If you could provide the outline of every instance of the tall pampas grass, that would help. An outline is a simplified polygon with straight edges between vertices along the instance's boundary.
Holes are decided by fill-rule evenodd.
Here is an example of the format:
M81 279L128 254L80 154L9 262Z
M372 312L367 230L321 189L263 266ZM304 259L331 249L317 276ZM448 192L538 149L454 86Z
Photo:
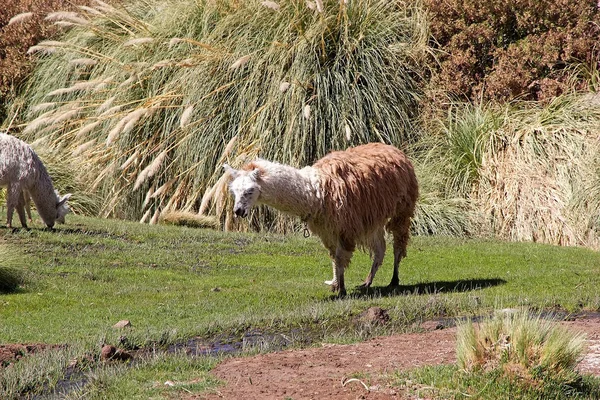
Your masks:
M220 168L225 160L237 166L257 155L297 166L308 165L330 151L375 140L400 145L416 141L417 136L412 121L421 91L419 81L426 72L425 60L429 51L425 11L417 3L401 1L361 0L344 4L336 0L319 1L312 11L304 0L285 2L254 0L246 2L198 2L189 0L160 4L139 1L117 7L95 0L71 14L52 14L53 21L75 22L78 17L88 22L67 30L60 41L40 43L36 50L51 53L41 57L23 98L26 120L22 121L24 139L32 141L44 136L46 143L60 155L68 154L84 165L77 175L102 194L101 214L154 222L158 211L212 212L221 222L232 221L226 211L228 195ZM66 120L53 119L54 114L45 115L41 104L55 102L58 106L80 102L79 113ZM261 209L253 225L290 229L289 220ZM158 188L148 200L143 204L150 187ZM219 182L211 197L203 198ZM352 126L352 135L348 135L345 126Z

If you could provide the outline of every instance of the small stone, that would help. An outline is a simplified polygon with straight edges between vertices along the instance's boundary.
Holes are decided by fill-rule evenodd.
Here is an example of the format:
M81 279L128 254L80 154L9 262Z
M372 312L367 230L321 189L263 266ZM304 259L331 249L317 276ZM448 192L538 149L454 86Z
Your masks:
M112 345L104 345L101 351L100 359L104 361L125 361L129 360L134 357L129 353L120 349L119 349Z
M384 325L389 322L390 318L387 311L379 307L371 307L361 314L361 319L366 322L370 324L379 325Z
M121 320L114 325L113 324L113 328L118 329L132 326L130 321L128 320Z
M216 292L220 292L221 290L221 288L217 287L213 288L212 287L211 291Z
M102 347L101 352L100 359L105 361L113 358L117 351L117 347L110 345L106 345Z

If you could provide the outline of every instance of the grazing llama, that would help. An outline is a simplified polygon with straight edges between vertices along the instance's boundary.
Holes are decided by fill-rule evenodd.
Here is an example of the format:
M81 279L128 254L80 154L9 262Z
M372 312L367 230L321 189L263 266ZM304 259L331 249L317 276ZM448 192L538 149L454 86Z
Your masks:
M345 295L344 271L348 266L356 246L369 250L373 260L371 269L362 286L369 287L384 258L386 244L384 234L384 228L393 235L394 267L390 286L399 286L398 266L405 254L409 237L410 223L418 196L418 184L412 165L403 152L392 146L379 143L371 143L341 151L332 152L310 166L300 169L260 159L249 163L239 171L224 164L225 171L231 175L230 189L235 198L234 214L245 218L254 204L261 203L300 217L314 234L318 235L327 249L333 262L333 280L325 282L341 295Z
M7 208L7 226L12 229L12 219L13 213L16 208L22 226L27 229L27 224L25 216L25 209L29 202L29 196L34 202L38 212L43 221L49 228L53 228L56 221L64 223L64 217L69 211L67 201L72 194L68 194L61 198L54 189L51 178L38 156L28 144L14 137L4 133L0 133L0 186L7 186L6 200Z

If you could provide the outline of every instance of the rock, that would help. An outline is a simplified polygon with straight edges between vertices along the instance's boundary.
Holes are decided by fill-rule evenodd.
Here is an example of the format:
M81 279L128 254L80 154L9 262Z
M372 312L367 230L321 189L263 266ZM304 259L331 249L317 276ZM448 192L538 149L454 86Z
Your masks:
M101 351L100 359L104 361L126 361L132 359L133 357L131 354L123 350L119 349L114 346L110 345L104 345Z
M361 319L365 322L370 324L379 325L383 325L389 322L390 318L387 311L379 307L371 307L361 314Z
M115 346L109 345L104 345L101 350L100 359L105 361L108 360L112 359L113 357L116 353L117 349Z
M128 320L121 320L114 325L113 324L113 328L118 329L132 326L130 321Z

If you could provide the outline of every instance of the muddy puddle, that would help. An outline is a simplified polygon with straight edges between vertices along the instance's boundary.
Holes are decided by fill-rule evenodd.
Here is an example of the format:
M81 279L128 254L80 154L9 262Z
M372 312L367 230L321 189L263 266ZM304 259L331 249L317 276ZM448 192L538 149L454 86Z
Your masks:
M132 366L148 357L149 352L154 354L158 352L173 353L182 352L191 357L237 355L244 353L278 351L292 346L297 347L310 345L314 339L309 330L296 329L285 333L267 333L257 330L246 332L242 336L226 335L221 335L209 340L197 337L178 343L170 345L164 349L157 348L136 350L131 352L134 356L133 361L126 365ZM64 377L57 382L54 388L44 390L39 394L29 394L22 396L23 399L42 400L52 400L61 399L84 388L89 382L88 376L91 372L83 371L77 367L69 366L66 371Z

